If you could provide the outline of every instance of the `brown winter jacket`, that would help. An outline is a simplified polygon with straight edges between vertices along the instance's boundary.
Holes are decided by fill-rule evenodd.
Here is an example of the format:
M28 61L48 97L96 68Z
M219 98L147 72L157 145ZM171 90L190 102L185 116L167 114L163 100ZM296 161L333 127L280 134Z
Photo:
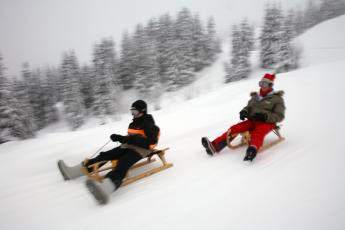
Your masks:
M244 110L248 111L248 117L249 121L254 119L254 114L257 113L262 113L267 114L267 122L270 123L276 123L280 122L284 119L285 115L285 105L283 97L282 97L284 93L283 91L276 91L278 92L273 92L264 97L261 97L257 92L253 92L250 94L251 98L248 103L246 107L244 107Z

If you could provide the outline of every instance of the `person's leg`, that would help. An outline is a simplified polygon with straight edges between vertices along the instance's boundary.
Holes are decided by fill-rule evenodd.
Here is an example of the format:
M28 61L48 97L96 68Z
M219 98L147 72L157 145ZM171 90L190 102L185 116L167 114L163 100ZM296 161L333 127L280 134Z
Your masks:
M102 161L106 161L118 159L122 157L124 153L123 149L119 148L121 147L117 147L108 151L98 153L100 154L94 158L90 159L88 159L87 164L86 166L91 165L98 162Z
M220 152L223 148L227 146L227 144L226 140L228 131L231 130L230 133L233 135L237 134L250 130L254 128L254 124L253 122L249 120L245 120L245 121L238 123L230 127L227 132L224 133L220 136L216 138L212 141L212 144L216 151L216 152Z
M257 153L257 151L261 148L263 144L264 138L275 126L275 124L274 123L270 123L256 122L255 127L255 128L251 133L251 139L249 145L249 146L246 151L246 155L244 159L244 161L251 161L256 157Z
M254 130L251 133L251 137L249 145L251 146L255 146L258 151L262 146L264 141L265 136L270 132L272 131L275 126L275 124L274 123L270 123L256 122Z
M117 188L121 185L123 179L126 175L131 166L132 166L137 162L142 159L142 157L134 151L130 149L122 149L125 153L118 159L118 163L116 167L110 172L106 175L106 178L110 178L112 182L116 185L116 189Z

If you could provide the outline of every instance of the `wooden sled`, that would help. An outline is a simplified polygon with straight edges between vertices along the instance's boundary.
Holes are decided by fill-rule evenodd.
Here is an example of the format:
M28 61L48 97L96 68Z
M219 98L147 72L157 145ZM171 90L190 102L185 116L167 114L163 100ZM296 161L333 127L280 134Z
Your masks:
M166 148L161 150L154 149L149 156L143 159L131 167L128 172L126 176L123 180L121 186L125 186L141 179L149 176L169 168L173 166L173 164L166 161L165 156L165 152L170 148ZM104 161L98 162L89 166L90 171L85 167L82 168L82 172L91 179L101 182L104 178L104 172L109 171L115 168L117 164L117 160L112 160L108 161ZM130 172L134 169L144 166L156 161L157 160L153 156L157 154L162 164L160 166L138 174L134 176L129 176Z
M250 141L250 135L249 131L244 132L239 134L232 135L230 134L231 130L229 130L227 134L227 140L226 138L227 144L227 146L231 149L236 149L243 146L248 146ZM285 140L285 138L279 133L280 126L276 126L272 131L277 137L277 139L268 143L266 143L260 148L258 152L262 152L275 145ZM241 136L239 143L234 143L234 139L235 140L237 136Z

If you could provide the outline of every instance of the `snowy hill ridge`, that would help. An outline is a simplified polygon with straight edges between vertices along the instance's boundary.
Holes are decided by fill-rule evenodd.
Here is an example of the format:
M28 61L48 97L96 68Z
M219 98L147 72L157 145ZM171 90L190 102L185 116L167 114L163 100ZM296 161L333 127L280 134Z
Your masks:
M345 19L344 15L339 17L326 21L311 29L298 38L296 42L301 44L303 48L304 52L304 57L303 66L309 66L319 64L329 63L338 61L345 60L345 31L343 28L345 24Z
M343 163L345 159L341 138L345 126L342 94L345 89L344 69L345 58L325 62L316 59L329 54L328 50L311 60L311 51L321 48L316 44L326 44L330 47L345 47L345 39L338 43L319 34L328 34L332 37L343 36L345 15L321 24L309 31L316 34L311 36L308 32L301 36L299 42L305 45L304 63L308 63L306 68L278 75L275 86L276 90L284 90L287 109L282 131L286 141L258 155L253 163L243 163L244 149L232 151L227 149L217 156L210 157L205 154L200 142L202 136L213 138L225 131L232 124L239 121L238 112L248 102L249 92L257 90L259 75L248 80L220 86L182 103L168 103L162 110L153 112L156 122L162 129L160 147L170 147L166 159L175 164L172 168L128 186L121 188L113 194L111 202L106 206L98 206L84 186L85 178L64 182L56 167L56 160L63 159L69 164L75 164L92 154L107 141L110 134L115 132L124 133L131 116L124 117L122 121L91 129L69 132L45 134L35 139L6 143L0 146L0 159L3 164L0 168L0 228L5 230L10 229L103 229L187 229L270 229L274 230L279 229L323 229L342 230L345 225L345 185L343 177L345 170ZM220 61L208 71L219 68ZM313 41L316 46L306 46ZM107 148L115 147L111 143Z

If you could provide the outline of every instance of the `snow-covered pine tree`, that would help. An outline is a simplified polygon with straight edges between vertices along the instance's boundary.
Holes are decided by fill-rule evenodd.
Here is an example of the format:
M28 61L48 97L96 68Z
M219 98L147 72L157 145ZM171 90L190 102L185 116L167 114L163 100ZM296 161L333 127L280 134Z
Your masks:
M29 122L27 113L24 109L23 105L20 100L16 98L15 92L15 88L13 88L13 84L7 78L5 74L5 68L2 62L2 56L0 53L0 144L4 142L8 141L14 138L25 139L33 136L34 134L33 126Z
M12 132L12 116L13 108L12 108L10 103L9 102L11 98L11 91L10 85L6 76L5 75L5 67L2 60L2 56L0 52L0 144L5 142L9 140L11 138Z
M200 19L200 18L199 14L196 14L193 19L193 37L192 42L193 40L193 52L194 62L193 67L194 65L194 71L199 71L204 68L207 64L206 45L206 39L205 30Z
M50 100L52 100L52 104L54 104L60 101L61 101L61 97L59 89L60 87L60 80L59 71L58 69L54 67L48 66L45 70L45 74L47 83L49 86L50 93L49 94L51 98Z
M103 55L105 71L107 75L111 76L113 83L113 85L117 87L120 86L121 82L118 73L119 75L118 67L119 69L119 61L117 55L116 49L115 48L115 44L112 38L105 38L101 40L100 46L103 53Z
M287 13L285 20L285 25L287 22L291 23L287 26L289 26L289 29L291 29L291 32L289 32L291 35L291 39L295 38L298 34L298 33L297 29L295 25L296 13L294 10L290 9Z
M244 19L241 23L240 25L241 31L242 40L243 46L247 55L249 56L249 52L253 50L254 48L254 27L250 25L247 19Z
M158 54L155 40L153 40L148 36L144 36L142 39L140 51L141 52L137 54L141 57L140 66L138 66L138 72L135 74L137 75L135 83L135 87L138 92L140 97L148 101L153 102L156 104L158 100L156 91L160 90L159 68L158 61Z
M190 12L187 8L183 8L179 13L178 11L177 19L174 25L175 31L176 46L174 51L177 58L178 59L174 59L179 63L170 63L176 65L169 67L179 70L175 73L175 77L174 81L178 87L184 86L190 83L194 80L195 75L193 65L194 61L193 54L193 20L192 16Z
M182 85L178 82L181 76L181 71L182 69L180 57L182 54L180 53L180 49L178 49L178 41L176 40L171 40L170 43L170 49L168 55L169 58L167 59L168 63L164 79L165 90L170 91L174 91L178 90L181 86Z
M11 109L10 116L10 120L8 124L10 128L11 136L16 138L23 139L29 138L34 136L34 130L33 130L31 125L29 122L28 117L26 111L24 111L23 103L16 96L16 88L12 87L16 84L12 82L10 82L10 87L11 89L10 96L8 99L7 103Z
M146 35L148 36L150 40L153 40L157 42L157 40L159 32L159 27L158 20L154 18L151 18L148 23L146 27L145 28Z
M322 19L320 12L320 8L318 4L315 4L315 1L311 0L309 0L306 7L305 14L305 20L304 25L305 23L305 28L310 28L319 23ZM293 20L290 21L293 22Z
M176 47L175 45L175 35L174 26L175 22L172 19L169 14L165 14L160 17L158 23L159 31L158 29L157 42L158 61L159 65L159 75L161 79L160 81L163 85L170 86L174 83L175 75L169 72L169 68L173 65L173 57L175 53L174 51Z
M154 18L150 20L145 28L141 24L137 25L133 36L132 37L127 33L124 35L122 45L120 67L120 72L121 80L124 89L128 89L132 88L134 80L138 82L139 75L145 70L141 69L146 65L140 63L144 61L143 53L145 36L149 37L150 41L152 41L158 56L153 58L157 60L159 71L159 82L164 85L164 89L169 91L178 89L183 86L192 82L195 77L195 71L199 71L206 65L212 63L217 52L220 52L220 43L215 34L215 26L213 18L209 20L209 31L205 32L198 15L193 18L190 12L187 8L183 8L177 15L177 19L174 20L167 14L160 16L158 20Z
M94 96L95 98L94 91L94 82L95 76L93 67L90 66L85 64L85 65L82 66L80 74L81 76L80 81L81 87L81 91L83 99L84 107L88 110L90 110L92 107L94 103ZM91 111L86 111L89 112Z
M205 51L206 53L206 60L207 64L210 64L214 62L216 57L217 53L221 52L220 46L220 42L217 38L216 33L216 28L215 21L213 17L209 17L209 18L207 21L207 26L206 30L207 30L205 35L206 45Z
M39 81L33 79L31 75L31 71L29 69L29 65L28 63L24 63L22 67L23 67L22 74L22 80L16 80L12 83L15 85L13 85L15 96L21 104L21 107L25 113L25 124L29 133L28 136L31 137L33 136L35 131L39 130L38 123L38 119L35 115L34 108L38 108L34 105L35 101L29 97L32 96L35 98L39 98L34 96L38 95L32 91L37 90L40 88L34 86L35 81L37 84ZM30 85L29 83L30 80Z
M34 136L35 130L37 130L36 125L34 121L32 106L31 107L30 101L28 97L28 91L24 81L15 79L13 82L13 94L12 94L15 99L15 107L20 110L18 114L19 121L16 122L22 127L20 133L22 134L22 138L30 138Z
M145 88L144 91L148 92L147 100L153 104L156 109L160 109L160 98L162 94L162 86L161 82L162 80L160 74L159 58L158 45L159 41L158 40L160 32L159 29L160 29L158 20L154 19L151 19L145 29L144 45L143 49L145 62L144 63L145 67L145 71L144 75L147 80L143 84Z
M63 90L62 92L62 96L65 112L66 119L73 130L74 130L81 126L84 122L84 115L85 113L83 105L83 101L81 93L80 78L80 73L76 55L75 55L74 51L69 51L64 54L61 66L61 70L62 86Z
M343 0L321 0L320 9L320 13L322 20L322 21L330 19L341 15L345 14L345 1Z
M294 10L294 14L293 27L294 27L296 32L296 36L300 35L301 34L307 29L306 24L305 12L300 9L299 9L295 11Z
M94 114L98 116L103 119L107 115L114 115L118 112L120 99L121 95L120 89L117 84L121 83L118 78L117 79L115 60L116 60L114 48L114 42L110 39L103 39L100 43L95 45L93 55L93 60L95 72L95 79L94 83L95 87L95 99L93 108Z
M158 25L156 20L152 19L145 28L140 24L137 25L133 40L135 54L134 58L135 68L134 77L135 75L134 86L140 97L145 100L152 102L156 102L159 98L156 97L155 93L158 89L160 84L159 69L157 45L158 33Z
M45 78L42 79L41 88L41 94L42 92L41 100L43 112L42 116L43 118L44 125L46 126L58 120L58 112L56 106L57 101L57 97L55 81L53 72L50 68L46 68L45 73Z
M40 129L48 125L48 124L57 120L57 112L54 106L55 102L49 102L53 97L49 91L50 87L48 85L40 68L37 68L31 72L32 81L31 86L31 95L30 97L33 108L34 114L37 119L37 123L39 128Z
M43 94L44 94L42 85L43 81L41 70L38 68L32 71L30 68L28 63L23 63L22 68L22 77L25 85L32 110L32 114L33 118L32 118L36 126L36 130L38 130L46 126L47 124L45 118L45 110L44 105Z
M279 62L279 58L277 54L280 49L280 45L282 37L283 25L283 18L281 10L279 6L273 5L267 5L265 10L264 23L262 31L260 38L260 57L261 67L267 69L275 69L278 62Z
M144 78L146 77L142 75L145 71L145 54L146 56L145 49L145 43L147 39L146 33L142 24L137 24L133 39L133 53L132 60L134 64L133 66L134 84L133 84L136 89L138 89L138 82L140 82L145 81L140 78Z
M25 88L25 94L29 103L26 107L25 109L30 117L29 120L32 121L34 130L36 131L44 126L41 123L39 115L40 113L40 91L41 93L40 80L35 76L34 76L30 68L29 63L23 63L22 65L22 69L21 73L23 81Z
M243 79L248 77L250 70L250 51L252 51L254 44L254 35L253 28L248 23L246 19L239 25L234 25L232 29L232 39L231 60L230 65L226 65L225 68L227 73L225 81L226 83Z
M226 83L235 81L240 79L238 76L237 68L239 60L238 58L239 54L240 46L241 43L240 38L240 31L237 24L232 26L231 40L232 44L231 49L231 59L230 64L225 63L227 64L225 66L226 74L225 81Z
M282 34L279 45L279 50L278 50L276 55L278 60L276 66L275 70L279 73L281 72L285 72L298 68L299 54L297 48L293 46L291 42L294 37L295 37L295 33L296 33L293 26L293 19L290 14L289 16L285 18L282 30Z
M134 59L133 61L134 52L133 43L131 38L130 37L128 32L126 31L123 35L121 46L120 60L119 67L119 77L121 82L122 88L126 90L132 88L134 85L135 76L134 75Z

